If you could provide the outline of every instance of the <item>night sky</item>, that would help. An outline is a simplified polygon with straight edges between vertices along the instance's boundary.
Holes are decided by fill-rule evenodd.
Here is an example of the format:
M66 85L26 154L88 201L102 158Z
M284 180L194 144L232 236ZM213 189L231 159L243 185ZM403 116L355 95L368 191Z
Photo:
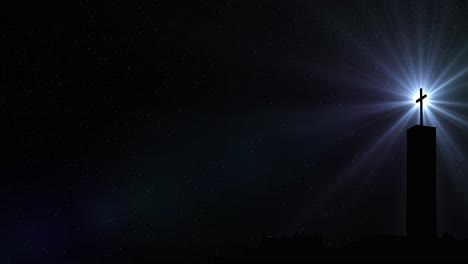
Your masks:
M177 247L233 248L242 245L256 245L264 235L321 234L330 246L376 234L405 235L406 225L406 129L419 123L419 106L415 103L420 87L429 95L425 110L425 124L437 127L438 205L438 234L449 233L458 238L468 238L468 163L468 103L468 3L445 1L424 2L342 1L68 1L55 5L18 1L12 9L2 11L1 17L7 19L0 26L0 102L2 163L0 247L0 257L13 262L19 258L37 259L46 256L70 256L93 250L103 255L118 255L130 248Z

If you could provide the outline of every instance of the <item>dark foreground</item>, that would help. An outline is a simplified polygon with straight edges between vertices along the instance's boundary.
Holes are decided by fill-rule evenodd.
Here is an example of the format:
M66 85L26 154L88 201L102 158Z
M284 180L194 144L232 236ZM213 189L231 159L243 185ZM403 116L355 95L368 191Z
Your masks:
M332 262L347 262L351 261L370 262L430 261L443 262L461 261L468 262L468 240L456 240L449 236L444 236L436 240L430 241L415 241L409 240L405 237L393 236L377 236L358 242L352 243L340 248L331 249L324 247L320 237L308 237L297 236L288 238L265 238L258 248L247 250L243 256L228 258L217 258L216 263L309 263Z
M222 264L235 263L310 263L359 261L360 262L376 262L426 261L445 262L462 261L468 263L468 240L458 240L446 235L436 240L430 241L413 241L401 236L377 236L357 242L351 243L339 248L326 248L320 236L307 237L297 235L290 237L265 237L258 247L245 249L237 247L226 250L203 248L137 248L113 251L107 251L102 248L93 250L76 248L67 255L55 256L50 255L22 256L15 258L8 257L4 263L122 263L218 263Z

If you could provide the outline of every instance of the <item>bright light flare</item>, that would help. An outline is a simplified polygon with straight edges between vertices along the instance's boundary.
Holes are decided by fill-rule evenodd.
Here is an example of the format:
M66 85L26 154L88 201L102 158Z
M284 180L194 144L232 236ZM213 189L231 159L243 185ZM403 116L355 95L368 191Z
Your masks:
M420 97L420 87L427 96L423 101L424 125L437 127L437 158L438 166L448 168L443 172L444 181L451 181L461 195L468 191L468 163L464 162L468 156L466 135L468 128L468 46L462 41L450 41L456 34L450 37L448 33L453 21L449 9L438 10L438 19L426 20L421 7L417 23L402 17L399 5L395 2L391 2L386 10L390 10L390 15L373 17L375 21L370 31L380 38L372 45L368 45L368 39L347 38L343 40L348 48L363 57L359 62L345 65L351 76L349 83L360 89L355 98L372 98L366 101L356 100L357 103L349 105L346 117L360 123L358 127L376 127L368 125L381 122L378 130L370 134L367 145L363 145L358 160L346 167L325 192L320 202L324 204L342 188L346 188L352 182L358 181L364 184L369 181L369 177L379 176L378 170L381 164L390 160L405 147L407 129L419 123L420 103L415 103ZM372 18L374 10L364 10L366 14ZM468 207L468 199L465 193L460 199L465 201ZM434 23L440 18L444 18L444 23ZM368 170L370 164L376 168L371 171ZM381 27L379 25L395 25L392 27ZM405 172L401 170L403 177Z

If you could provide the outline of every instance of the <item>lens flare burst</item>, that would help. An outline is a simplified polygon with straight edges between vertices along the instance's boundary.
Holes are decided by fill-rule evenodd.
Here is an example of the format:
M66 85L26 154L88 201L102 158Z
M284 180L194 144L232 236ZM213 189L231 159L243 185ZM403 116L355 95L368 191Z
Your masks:
M396 149L406 149L406 130L419 122L420 104L415 102L420 96L418 89L423 88L423 94L428 94L423 103L424 125L437 127L437 153L438 183L445 181L457 189L452 192L458 194L458 207L468 206L468 200L465 194L468 189L468 167L464 160L468 153L464 145L468 143L465 138L468 130L468 53L466 45L468 37L458 25L468 24L468 20L464 16L454 15L452 8L439 3L411 2L412 8L402 8L396 0L386 4L381 11L362 9L363 16L369 20L371 40L367 39L367 34L359 34L356 28L345 28L340 30L348 33L342 41L354 56L360 58L359 64L352 61L340 61L339 66L347 72L349 86L358 87L359 97L367 99L350 102L346 107L350 113L347 118L361 120L361 127L369 127L370 123L380 122L384 124L367 140L368 144L362 147L362 152L349 166L342 169L342 173L337 177L316 201L323 207L338 193L357 179L364 184L379 174L374 172L382 169L381 164L395 156ZM443 222L444 205L439 205L439 219ZM406 175L406 164L402 164L401 175ZM438 197L445 191L438 188ZM449 231L451 227L444 226L442 230ZM404 232L402 228L396 228L397 232Z

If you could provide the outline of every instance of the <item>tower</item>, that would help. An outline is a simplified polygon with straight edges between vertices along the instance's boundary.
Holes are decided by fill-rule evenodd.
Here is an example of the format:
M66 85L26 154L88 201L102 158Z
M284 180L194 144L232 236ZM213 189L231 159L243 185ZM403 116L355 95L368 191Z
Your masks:
M430 240L436 238L436 128L427 126L415 125L407 130L407 235L409 239L418 240Z

